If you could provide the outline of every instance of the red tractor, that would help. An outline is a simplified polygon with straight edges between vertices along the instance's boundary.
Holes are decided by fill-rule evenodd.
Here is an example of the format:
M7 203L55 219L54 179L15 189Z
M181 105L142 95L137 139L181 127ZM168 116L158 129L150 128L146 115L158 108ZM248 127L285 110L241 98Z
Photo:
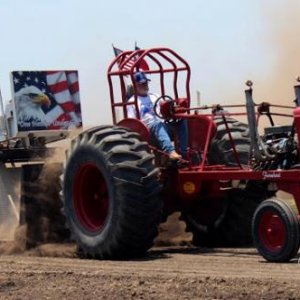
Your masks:
M222 105L190 107L190 68L187 62L172 50L165 48L155 48L146 50L126 51L119 54L110 65L107 72L111 102L113 125L101 126L84 131L74 140L68 153L63 182L64 208L70 230L82 253L87 257L117 259L141 256L151 247L158 232L158 225L175 211L180 211L182 219L186 222L187 230L193 232L193 243L198 246L216 247L221 246L243 246L252 244L252 235L259 253L269 261L287 261L295 256L300 245L298 213L285 202L274 197L279 189L293 194L298 210L300 206L300 178L299 149L297 141L297 133L300 128L300 87L296 86L297 97L296 106L272 105L268 103L255 104L252 97L252 83L247 81L246 105ZM146 60L149 67L144 72L153 76L158 75L161 96L157 100L154 106L155 113L166 122L172 122L176 125L176 120L187 120L189 144L186 157L178 162L170 162L166 153L156 147L150 136L148 128L140 121L137 99L128 101L127 88L129 80L135 90L134 74L141 69ZM274 124L273 116L294 118L290 126L278 126ZM258 133L258 122L263 115L270 120L270 127L265 128L263 136ZM134 104L138 118L128 118L127 107ZM270 112L272 107L293 110L291 114ZM241 112L230 113L226 110L240 107ZM247 118L248 124L236 120L242 117ZM174 144L178 148L178 137L174 134ZM166 78L172 82L166 85Z

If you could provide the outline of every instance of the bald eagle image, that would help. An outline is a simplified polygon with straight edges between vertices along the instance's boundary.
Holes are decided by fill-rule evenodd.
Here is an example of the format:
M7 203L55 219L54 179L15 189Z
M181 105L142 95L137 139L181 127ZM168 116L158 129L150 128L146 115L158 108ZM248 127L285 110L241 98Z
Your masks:
M15 100L16 112L18 124L19 129L35 130L40 129L47 129L47 120L46 115L42 109L44 105L49 107L51 103L48 96L41 91L41 90L34 86L28 86L21 89L15 93Z

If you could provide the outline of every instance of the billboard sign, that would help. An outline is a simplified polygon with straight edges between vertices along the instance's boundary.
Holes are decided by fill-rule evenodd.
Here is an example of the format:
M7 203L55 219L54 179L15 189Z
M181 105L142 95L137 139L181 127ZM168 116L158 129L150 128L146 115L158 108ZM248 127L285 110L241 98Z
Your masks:
M17 125L17 131L20 133L29 131L52 130L67 130L81 127L82 123L79 86L78 71L71 70L63 71L14 71L11 73L13 100L15 113L14 118Z

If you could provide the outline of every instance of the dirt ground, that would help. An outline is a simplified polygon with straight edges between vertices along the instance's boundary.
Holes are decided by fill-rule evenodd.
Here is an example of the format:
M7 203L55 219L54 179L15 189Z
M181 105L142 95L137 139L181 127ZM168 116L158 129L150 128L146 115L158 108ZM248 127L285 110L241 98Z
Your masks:
M80 259L75 256L75 245L44 245L34 250L28 251L22 254L6 255L0 256L0 299L243 299L300 299L300 266L297 258L288 264L273 264L264 262L254 249L210 249L187 247L154 248L150 251L148 256L140 260L122 261L103 261Z
M273 264L265 262L257 253L255 249L216 249L196 248L191 245L192 234L185 232L185 224L179 220L179 214L177 213L169 217L168 221L160 226L160 233L155 242L155 246L144 259L125 261L102 261L82 259L77 257L75 244L45 244L29 250L25 250L24 241L24 232L19 230L15 240L11 242L0 243L0 299L171 299L300 299L300 255L290 263L284 264Z

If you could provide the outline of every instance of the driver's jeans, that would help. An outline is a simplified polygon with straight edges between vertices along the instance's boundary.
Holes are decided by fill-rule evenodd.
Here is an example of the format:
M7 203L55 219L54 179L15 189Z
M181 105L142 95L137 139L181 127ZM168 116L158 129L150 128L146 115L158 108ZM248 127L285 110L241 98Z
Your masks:
M175 150L174 144L172 142L170 136L173 136L175 132L177 133L179 145L180 154L184 157L186 157L186 155L188 144L188 135L187 120L179 120L174 123L166 123L156 120L149 124L148 127L150 131L151 138L157 142L160 149L168 153L169 153Z

